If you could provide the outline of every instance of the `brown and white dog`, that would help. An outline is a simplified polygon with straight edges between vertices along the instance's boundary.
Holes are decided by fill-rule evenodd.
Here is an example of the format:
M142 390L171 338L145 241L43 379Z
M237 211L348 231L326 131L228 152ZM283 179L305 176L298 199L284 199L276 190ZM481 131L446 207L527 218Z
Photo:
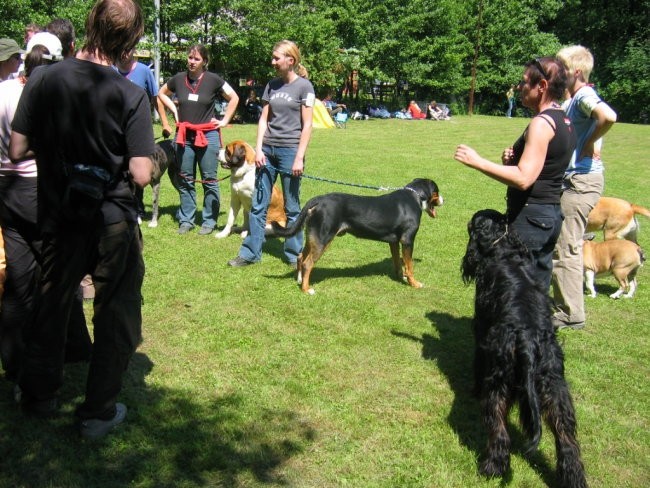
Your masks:
M635 243L628 240L615 239L601 242L585 241L583 248L583 262L585 285L591 297L596 297L596 291L594 285L594 276L612 273L619 284L619 289L609 296L615 299L621 297L630 298L634 295L636 288L636 273L645 260L645 255L642 249Z
M240 235L243 239L248 234L249 226L249 214L252 203L252 197L255 186L255 151L249 144L242 140L235 140L226 145L219 155L222 167L231 171L231 188L230 207L225 228L215 235L216 238L225 238L231 233L240 209L244 211L244 222ZM278 187L274 185L270 204L267 213L267 229L271 228L269 222L274 221L281 222L284 227L287 220L284 205L284 200L282 192Z
M650 218L650 210L645 208L631 203L619 198L607 197L601 197L589 214L586 231L591 232L599 230L604 230L604 240L617 239L627 239L637 243L637 237L638 223L635 215L639 214Z

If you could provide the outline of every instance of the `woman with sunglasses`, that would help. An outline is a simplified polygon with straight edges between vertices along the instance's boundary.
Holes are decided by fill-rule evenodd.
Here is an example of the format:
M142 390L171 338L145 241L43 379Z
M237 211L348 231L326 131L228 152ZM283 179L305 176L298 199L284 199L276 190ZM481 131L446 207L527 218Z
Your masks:
M501 165L485 159L470 147L462 144L457 147L454 158L467 166L477 169L490 177L507 185L507 217L510 230L515 231L531 253L535 266L536 279L548 292L551 279L553 250L561 229L563 218L560 205L563 176L576 145L576 137L570 122L558 102L562 99L567 85L567 77L563 64L553 57L544 57L528 62L525 67L522 79L517 88L520 92L521 103L536 114L524 132L514 144L503 151Z

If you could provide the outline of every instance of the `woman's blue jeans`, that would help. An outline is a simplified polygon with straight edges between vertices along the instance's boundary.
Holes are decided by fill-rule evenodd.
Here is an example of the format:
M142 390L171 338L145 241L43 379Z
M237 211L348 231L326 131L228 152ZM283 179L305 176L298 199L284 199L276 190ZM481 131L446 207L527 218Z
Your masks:
M249 262L256 262L261 260L263 245L265 241L265 230L267 213L271 197L273 185L278 175L280 176L283 193L288 225L296 220L300 212L300 178L291 176L291 171L298 147L282 147L263 145L263 151L266 157L266 165L256 170L256 180L249 220L250 226L249 235L244 239L238 255ZM284 245L284 252L287 259L290 263L295 263L302 248L303 236L301 231L294 236L286 239Z
M200 148L193 145L193 139L187 141L184 146L176 144L176 152L181 174L179 187L180 207L177 215L180 225L187 224L194 225L195 216L197 207L196 198L196 191L194 179L196 175L196 168L198 164L203 185L204 195L202 214L202 226L211 228L215 228L220 208L220 199L219 186L217 180L217 160L220 147L220 136L217 130L204 132L209 143L207 147Z

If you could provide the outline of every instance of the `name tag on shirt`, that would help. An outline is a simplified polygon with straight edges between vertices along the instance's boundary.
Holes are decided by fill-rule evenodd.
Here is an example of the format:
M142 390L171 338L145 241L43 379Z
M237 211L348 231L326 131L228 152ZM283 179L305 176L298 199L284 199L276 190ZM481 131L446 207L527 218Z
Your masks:
M199 98L199 96L200 95L191 93L189 94L188 95L188 100L190 101L197 102Z

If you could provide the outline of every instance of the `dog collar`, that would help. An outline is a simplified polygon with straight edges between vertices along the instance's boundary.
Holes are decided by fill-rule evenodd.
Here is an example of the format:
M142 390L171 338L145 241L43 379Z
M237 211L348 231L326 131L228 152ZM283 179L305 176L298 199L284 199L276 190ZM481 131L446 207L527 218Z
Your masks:
M415 193L419 200L422 200L421 196L418 191L408 186L406 186L403 188L412 191L414 193Z
M428 203L426 198L422 198L422 197L418 191L408 186L406 186L403 188L409 190L415 194L421 207L422 211L426 211L428 206Z

